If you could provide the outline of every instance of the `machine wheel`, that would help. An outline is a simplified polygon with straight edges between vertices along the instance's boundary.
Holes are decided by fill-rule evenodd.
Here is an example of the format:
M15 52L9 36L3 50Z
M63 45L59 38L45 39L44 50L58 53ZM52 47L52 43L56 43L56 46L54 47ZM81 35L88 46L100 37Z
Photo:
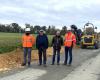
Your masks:
M81 43L81 48L84 49L86 48L86 46L82 44Z

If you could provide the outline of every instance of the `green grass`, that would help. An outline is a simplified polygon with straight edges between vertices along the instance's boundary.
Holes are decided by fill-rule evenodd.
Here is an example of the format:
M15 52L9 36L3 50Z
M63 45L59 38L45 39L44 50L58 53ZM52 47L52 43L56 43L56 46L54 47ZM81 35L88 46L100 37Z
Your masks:
M21 38L23 34L19 33L0 33L0 53L4 53L13 51L14 50L19 47L20 49L22 45L21 42ZM51 41L53 36L52 35L48 35L49 42L49 46L51 46ZM36 49L34 45L33 49ZM36 36L36 35L35 34L35 36Z

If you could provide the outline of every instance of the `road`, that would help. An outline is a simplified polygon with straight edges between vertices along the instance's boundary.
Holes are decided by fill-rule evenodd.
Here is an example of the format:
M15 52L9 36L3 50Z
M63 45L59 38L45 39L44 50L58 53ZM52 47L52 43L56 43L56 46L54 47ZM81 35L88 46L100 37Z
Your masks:
M97 50L93 49L74 49L73 52L73 63L71 67L66 66L62 65L64 60L64 54L61 55L61 65L58 66L56 65L53 66L49 64L51 64L51 58L48 58L47 66L48 65L46 68L42 66L37 66L37 62L33 62L32 66L29 68L27 67L22 69L10 71L10 72L2 74L0 74L0 80L81 80L79 79L84 80L100 80L99 76L100 70L99 72L100 64L100 56L99 52L100 54L100 49Z

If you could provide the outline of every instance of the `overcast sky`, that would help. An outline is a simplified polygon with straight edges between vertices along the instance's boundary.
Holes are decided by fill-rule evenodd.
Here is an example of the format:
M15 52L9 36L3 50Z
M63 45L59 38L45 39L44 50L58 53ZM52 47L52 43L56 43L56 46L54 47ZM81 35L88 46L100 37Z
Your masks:
M82 28L86 22L90 21L91 22L96 26L98 27L99 31L100 31L99 25L100 23L100 0L0 0L0 23L4 23L6 24L14 22L19 23L21 25L25 25L23 24L28 23L32 25L38 24L41 25L54 25L58 27L60 26L64 26L64 25L68 26L72 24L76 24L79 28Z

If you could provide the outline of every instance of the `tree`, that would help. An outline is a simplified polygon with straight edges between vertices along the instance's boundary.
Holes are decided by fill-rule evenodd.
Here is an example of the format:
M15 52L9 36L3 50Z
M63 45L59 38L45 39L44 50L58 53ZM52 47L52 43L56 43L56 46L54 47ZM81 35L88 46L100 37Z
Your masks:
M49 33L50 35L54 35L56 33L56 29L55 26L51 25L53 26L49 26Z
M4 24L0 24L0 32L6 32L6 28Z
M42 26L41 29L45 31L46 31L46 26Z
M47 34L50 34L51 26L49 26L47 30Z
M67 28L65 25L63 28L62 26L61 34L64 35L66 34Z
M13 23L9 24L0 24L0 32L8 32L12 33L10 32L15 33L24 32L24 29L20 27L22 26L20 26L16 23Z
M26 28L30 28L31 27L30 24L27 23L25 24Z
M34 33L34 29L32 25L31 27L30 25L31 33Z
M16 32L20 32L20 28L18 24L16 23L11 23L11 27L13 28L13 32L18 33Z
M37 34L41 28L39 25L35 25L34 28L35 33Z
M5 28L6 32L13 32L13 28L9 25L5 25L6 29Z

